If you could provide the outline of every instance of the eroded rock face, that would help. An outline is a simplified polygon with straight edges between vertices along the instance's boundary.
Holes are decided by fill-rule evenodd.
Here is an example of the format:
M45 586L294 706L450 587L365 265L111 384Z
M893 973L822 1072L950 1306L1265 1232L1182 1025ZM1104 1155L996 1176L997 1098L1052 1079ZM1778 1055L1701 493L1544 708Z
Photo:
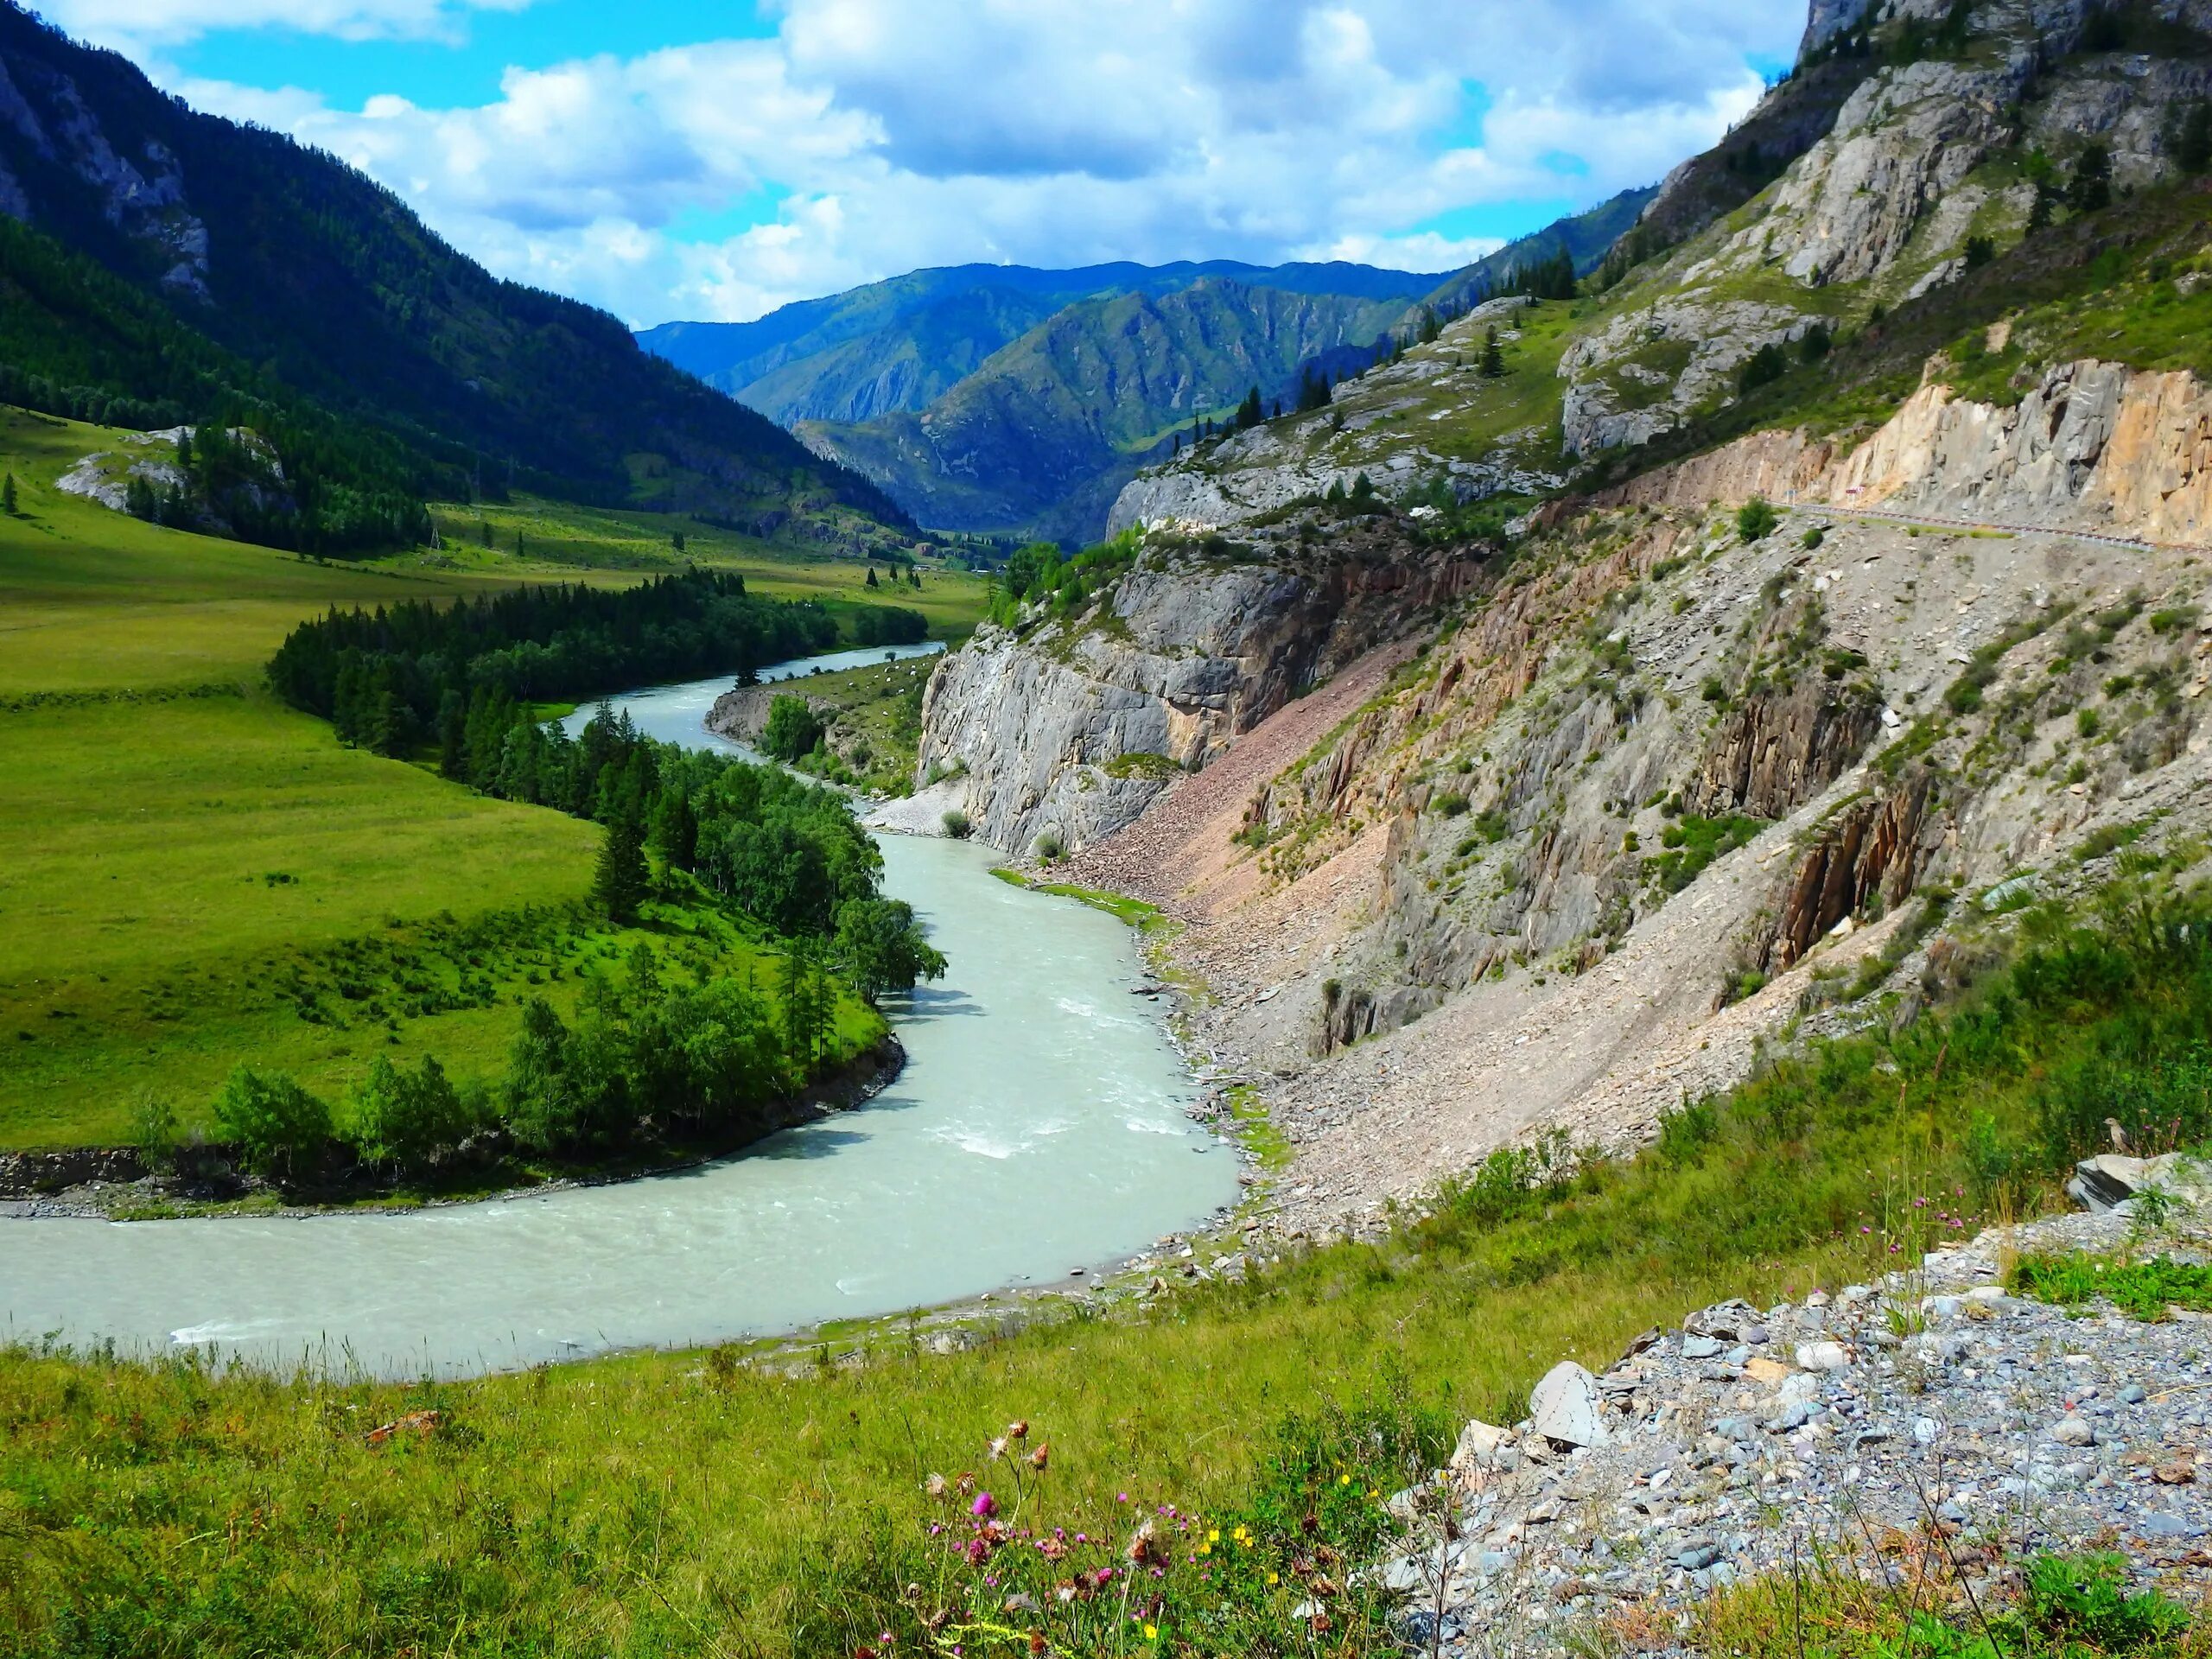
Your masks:
M964 771L965 806L979 838L1006 850L1027 854L1048 834L1072 853L1126 824L1179 772L1200 769L1227 744L1311 683L1331 674L1473 584L1480 561L1467 550L1416 552L1387 537L1361 532L1319 548L1279 544L1213 558L1190 548L1144 559L1084 617L1032 625L1023 635L988 626L938 667L924 699L921 779Z
M1942 385L1923 388L1884 428L1824 479L1825 498L1840 505L1878 505L1993 521L2103 529L2149 540L2183 543L2212 540L2212 390L2187 372L2152 372L2088 361L2057 366L2013 409L1955 400Z
M1926 385L1853 453L1838 461L1832 445L1790 432L1763 432L1592 497L1589 505L1689 508L1763 499L1917 513L1980 522L2086 530L2183 546L2212 541L2212 389L2185 371L2151 372L2087 360L2053 367L2037 386L2011 408L1959 399L1941 382Z

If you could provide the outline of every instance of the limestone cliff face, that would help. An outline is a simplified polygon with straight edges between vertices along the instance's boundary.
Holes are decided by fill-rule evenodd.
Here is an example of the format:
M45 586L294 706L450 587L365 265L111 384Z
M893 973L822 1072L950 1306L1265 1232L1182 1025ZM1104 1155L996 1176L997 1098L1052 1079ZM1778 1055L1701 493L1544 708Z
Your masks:
M925 697L919 761L922 781L957 772L977 836L1009 852L1030 853L1047 834L1074 852L1127 824L1178 774L1200 769L1244 732L1300 692L1472 587L1480 563L1466 551L1411 550L1388 532L1356 531L1322 545L1281 541L1215 554L1178 537L1155 536L1138 563L1078 617L1029 620L1015 630L988 626L938 667Z
M1824 473L1821 493L1837 505L1875 505L1995 522L2094 529L2152 541L2202 543L2212 540L2212 390L2189 372L2147 372L2089 360L2056 367L2013 408L1955 400L1943 385L1926 386L1866 443Z
M1594 496L1589 504L1681 509L1762 499L1915 513L1983 523L2088 531L2152 542L2201 545L2212 541L2212 388L2186 372L2148 372L2088 360L2056 366L2014 406L1959 399L1940 381L1922 387L1887 423L1847 454L1839 456L1834 443L1786 430L1759 433Z

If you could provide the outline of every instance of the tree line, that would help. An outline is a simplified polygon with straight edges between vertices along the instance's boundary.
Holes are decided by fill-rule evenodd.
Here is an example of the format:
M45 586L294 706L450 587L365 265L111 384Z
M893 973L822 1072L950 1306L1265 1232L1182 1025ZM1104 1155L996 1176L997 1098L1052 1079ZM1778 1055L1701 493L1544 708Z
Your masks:
M487 709L518 711L528 702L578 700L618 685L730 672L743 676L772 663L825 649L836 642L836 622L818 603L764 601L748 594L737 574L693 569L613 592L565 584L526 587L505 594L443 606L414 601L372 611L336 609L292 631L269 666L270 683L291 705L333 721L343 741L386 755L404 756L435 738L448 776L464 777L481 787L505 729L487 739L481 731Z
M515 1152L576 1160L631 1153L667 1140L734 1144L774 1127L779 1103L844 1056L836 1038L842 985L869 1004L946 970L909 904L881 896L882 855L843 798L776 769L653 741L603 708L574 737L522 714L505 727L486 716L479 787L599 822L607 830L593 882L593 903L619 926L648 922L655 893L713 906L743 921L781 953L771 986L709 973L681 983L642 942L632 950L624 982L594 976L572 1021L540 999L529 1002L503 1077L456 1084L429 1058L413 1070L379 1061L341 1113L286 1076L239 1069L216 1100L217 1124L256 1171L289 1181L330 1175L348 1160L395 1178L423 1177L460 1160L481 1162Z

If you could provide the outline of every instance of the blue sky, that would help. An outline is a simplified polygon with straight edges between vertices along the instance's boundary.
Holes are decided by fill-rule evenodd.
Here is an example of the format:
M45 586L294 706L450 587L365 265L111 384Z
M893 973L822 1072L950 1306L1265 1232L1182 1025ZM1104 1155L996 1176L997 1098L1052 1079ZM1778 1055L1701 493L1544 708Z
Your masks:
M345 157L398 192L442 234L499 271L600 302L637 326L685 316L734 319L920 266L986 259L1065 265L1105 260L1353 258L1424 270L1452 270L1504 239L1662 174L1723 134L1794 52L1802 0L44 0L48 15L72 32L120 48L194 104L285 130Z

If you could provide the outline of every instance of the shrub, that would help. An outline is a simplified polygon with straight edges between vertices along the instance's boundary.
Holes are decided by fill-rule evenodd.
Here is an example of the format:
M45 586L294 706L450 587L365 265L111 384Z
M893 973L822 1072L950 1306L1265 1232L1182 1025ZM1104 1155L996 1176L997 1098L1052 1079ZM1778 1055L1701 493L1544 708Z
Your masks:
M164 1096L150 1091L141 1094L133 1104L130 1142L149 1170L167 1171L175 1167L180 1137L178 1121L173 1104Z
M1056 831L1048 830L1039 834L1033 844L1033 852L1040 861L1046 863L1055 862L1065 855L1065 844L1063 839Z
M1740 541L1747 544L1763 540L1777 528L1780 523L1780 516L1770 505L1762 499L1755 499L1740 508L1735 522Z
M1770 342L1761 347L1743 363L1738 372L1738 394L1745 395L1782 378L1788 372L1789 364L1788 358L1779 345Z
M943 814L941 823L947 836L957 840L965 840L972 832L972 823L968 813L957 809L951 809Z
M780 694L773 698L761 739L761 749L773 759L793 764L813 752L824 737L825 727L804 697Z
M1465 815L1469 810L1470 803L1465 793L1449 792L1434 798L1431 804L1432 810L1447 818L1455 818Z
M1157 780L1169 779L1180 774L1184 768L1168 755L1152 752L1133 751L1117 755L1104 764L1103 770L1110 776L1121 779L1139 777Z
M332 1117L328 1106L286 1074L264 1075L242 1065L233 1070L218 1094L213 1112L222 1136L238 1145L243 1162L257 1173L291 1179L324 1157L333 1136Z
M1807 530L1802 539L1802 545L1808 550L1817 550L1824 543L1825 535L1824 527L1815 525Z

